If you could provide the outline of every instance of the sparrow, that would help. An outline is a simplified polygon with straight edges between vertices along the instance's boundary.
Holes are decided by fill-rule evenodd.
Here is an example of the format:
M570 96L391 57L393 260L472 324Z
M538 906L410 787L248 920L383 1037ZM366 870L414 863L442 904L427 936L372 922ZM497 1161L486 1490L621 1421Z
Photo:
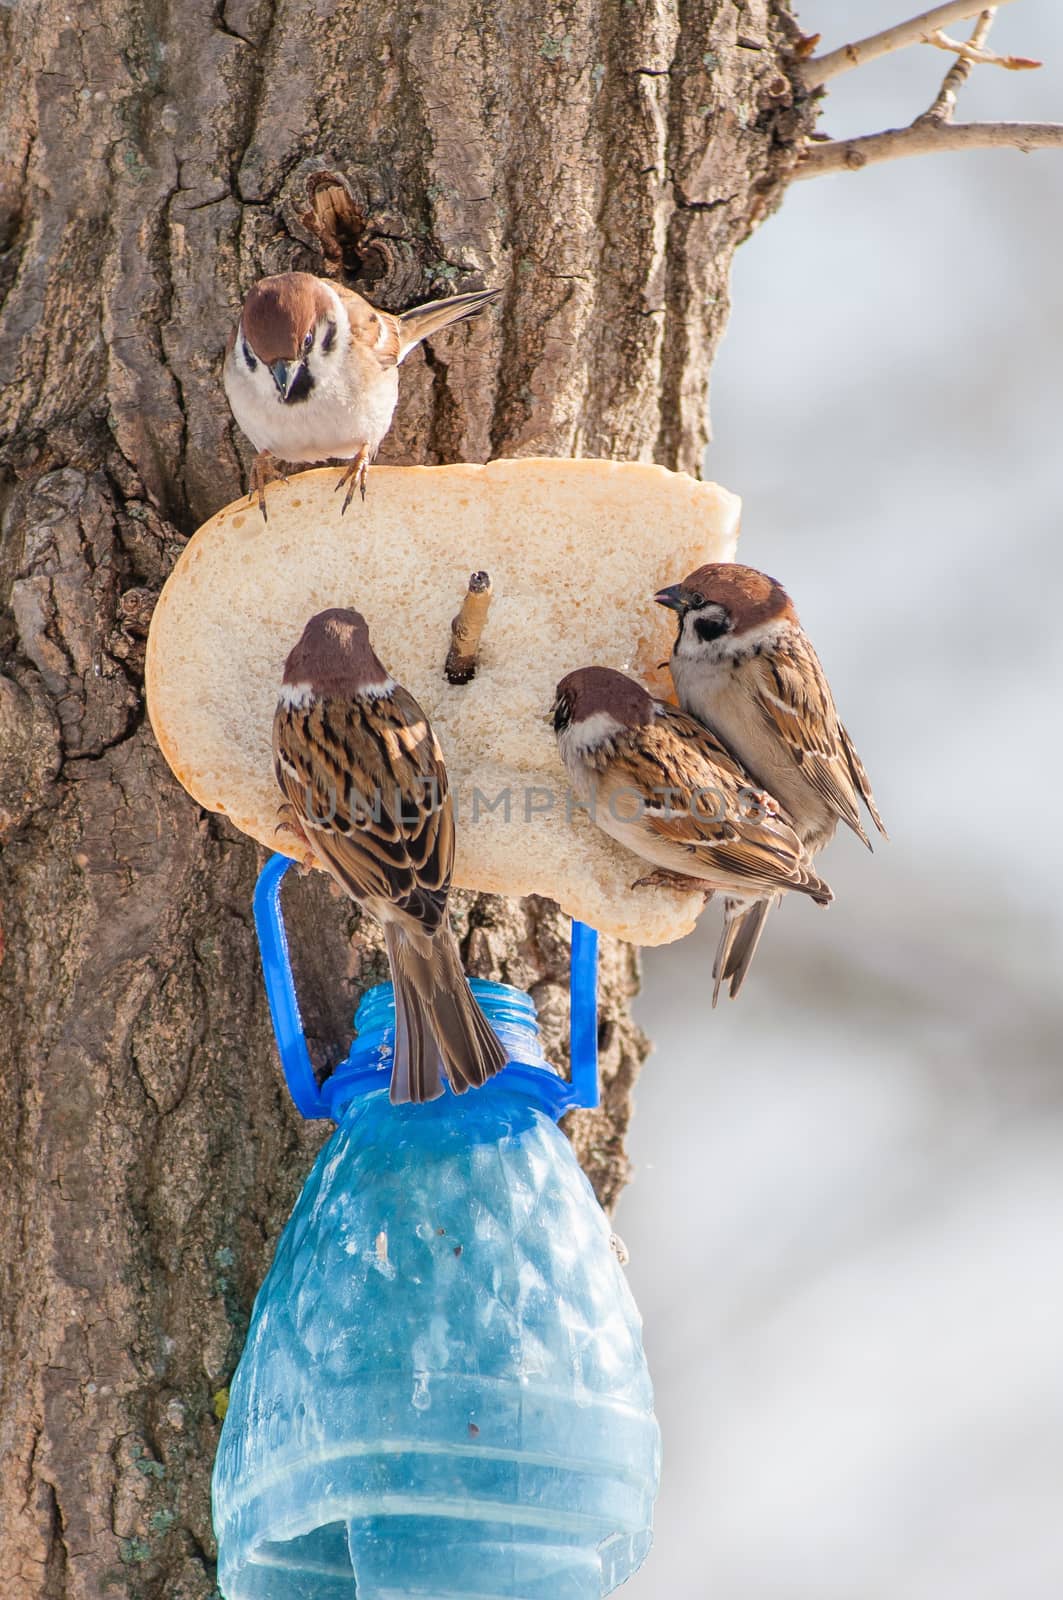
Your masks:
M736 563L713 563L700 567L682 582L657 592L654 600L677 613L678 627L670 667L680 707L724 742L756 784L764 786L783 807L810 861L830 842L840 819L871 849L861 818L861 801L880 834L887 837L866 772L847 731L841 723L825 673L788 594L776 580L751 567ZM747 925L736 938L755 947L770 906L764 902L749 913Z
M390 1099L395 1103L428 1101L443 1093L442 1071L456 1094L480 1085L504 1066L508 1057L469 989L447 907L454 855L454 821L444 757L425 714L413 697L389 675L372 648L365 618L355 610L328 609L312 617L287 658L273 725L274 771L285 800L286 826L298 835L314 863L382 924L395 994L396 1032Z
M302 271L269 276L256 283L247 295L237 327L228 341L223 370L224 388L235 420L258 452L251 470L251 491L266 518L265 485L279 474L274 458L293 463L312 463L337 458L350 462L337 487L348 486L342 509L346 512L357 486L364 500L368 467L390 426L398 400L398 366L415 345L449 325L478 315L501 291L476 291L421 305L396 316L376 308L345 286Z
M714 965L714 1006L722 983L730 979L732 996L738 993L756 945L741 938L750 913L793 889L826 906L833 898L831 889L810 869L802 844L774 797L757 786L716 736L693 717L651 696L640 684L611 668L589 667L568 674L558 683L552 714L560 755L578 796L590 805L592 818L601 829L658 870L637 882L669 883L725 893L725 923Z

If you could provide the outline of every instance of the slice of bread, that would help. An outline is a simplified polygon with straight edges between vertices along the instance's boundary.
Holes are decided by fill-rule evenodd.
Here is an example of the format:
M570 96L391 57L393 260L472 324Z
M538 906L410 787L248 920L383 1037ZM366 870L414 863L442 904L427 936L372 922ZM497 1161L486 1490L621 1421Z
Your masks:
M216 514L191 539L158 599L147 647L147 702L155 737L179 780L201 806L223 814L270 849L292 851L292 840L277 828L280 797L272 770L271 729L283 663L310 616L330 606L362 610L379 658L425 707L445 752L457 813L456 885L511 896L543 894L583 921L635 943L660 944L688 933L702 905L700 894L630 886L647 868L574 809L548 717L558 679L577 666L601 664L626 670L666 697L674 619L653 603L654 592L707 561L732 559L738 534L739 500L725 490L655 466L590 460L508 459L481 465L372 468L365 504L357 499L341 519L337 468L305 472L267 489L268 524L255 505L241 500ZM493 594L474 681L457 688L443 678L452 620L474 569L489 572Z

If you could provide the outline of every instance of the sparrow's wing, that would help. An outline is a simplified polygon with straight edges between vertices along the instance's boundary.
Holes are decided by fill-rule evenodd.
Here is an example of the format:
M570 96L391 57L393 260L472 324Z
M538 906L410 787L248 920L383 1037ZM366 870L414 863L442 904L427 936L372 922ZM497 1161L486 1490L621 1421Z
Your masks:
M752 657L745 665L756 707L774 735L787 747L796 763L833 812L869 844L860 816L859 801L863 797L879 830L885 831L875 808L867 776L840 722L824 671L807 636L796 633L772 652Z
M418 343L453 324L479 315L502 292L496 288L451 296L412 308L402 313L397 320L399 343L399 362Z
M871 816L878 831L883 837L888 839L888 834L874 800L868 775L848 733L844 726L839 723L839 735L852 780Z
M722 887L748 887L752 892L791 887L829 900L831 891L806 867L801 842L772 797L757 788L711 732L686 714L665 708L653 722L616 741L616 754L599 779L598 801L610 807L612 815L675 851L675 870L718 881Z
M400 347L400 323L398 318L387 312L374 309L357 293L336 282L331 282L331 286L342 301L347 311L353 342L359 353L375 361L381 370L395 367L401 358Z
M274 757L277 779L319 860L354 898L387 901L432 933L444 919L454 853L453 818L444 759L424 712L404 688L396 687L389 697L316 698L305 707L278 705L274 721Z

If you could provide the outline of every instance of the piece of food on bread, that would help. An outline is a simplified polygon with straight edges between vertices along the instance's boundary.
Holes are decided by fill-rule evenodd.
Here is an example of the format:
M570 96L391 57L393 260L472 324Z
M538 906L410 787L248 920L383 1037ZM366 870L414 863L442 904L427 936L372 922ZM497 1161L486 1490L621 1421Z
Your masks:
M278 829L280 796L272 771L271 728L283 664L309 616L329 606L355 607L365 614L379 658L424 707L443 746L457 813L456 885L511 896L542 894L601 930L641 944L667 943L689 932L702 905L700 894L631 886L644 866L593 825L570 797L549 717L556 682L572 668L598 663L628 671L664 697L670 694L671 619L653 601L654 592L708 561L733 559L741 503L726 490L656 466L588 460L508 459L481 465L373 468L367 498L340 520L336 468L304 472L268 489L268 522L244 500L224 508L194 534L163 590L152 620L147 653L147 701L154 733L173 771L193 798L272 849L293 853L293 841ZM473 681L451 686L443 676L452 622L474 569L489 573L493 595Z

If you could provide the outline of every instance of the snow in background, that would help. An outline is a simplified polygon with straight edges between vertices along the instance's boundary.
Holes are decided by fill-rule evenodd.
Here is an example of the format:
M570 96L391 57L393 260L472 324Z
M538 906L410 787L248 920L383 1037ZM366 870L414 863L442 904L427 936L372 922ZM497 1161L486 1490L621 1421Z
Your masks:
M1063 862L1061 455L1063 451L1063 153L998 151L927 157L800 184L736 258L730 328L714 374L708 474L744 496L742 558L779 576L795 597L871 775L892 839L869 856L852 836L837 839L823 862L836 905L787 904L772 920L741 999L710 1013L704 1005L718 912L684 944L648 953L640 1019L657 1046L639 1085L631 1148L637 1173L618 1213L655 1379L666 1454L655 1549L625 1600L1058 1600L1063 1590ZM1000 10L991 43L1047 62L1041 73L974 72L956 119L1063 120L1063 4L1021 0ZM903 124L932 101L948 58L926 48L897 55L837 80L820 126L836 136ZM913 0L803 0L798 17L828 48L919 9Z

